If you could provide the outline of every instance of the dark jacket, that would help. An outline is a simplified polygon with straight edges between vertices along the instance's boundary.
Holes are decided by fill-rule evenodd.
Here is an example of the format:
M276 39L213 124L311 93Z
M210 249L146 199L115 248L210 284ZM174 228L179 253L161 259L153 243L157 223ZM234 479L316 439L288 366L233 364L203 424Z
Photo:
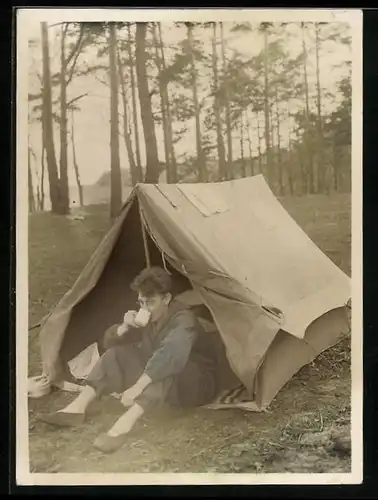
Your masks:
M180 373L186 365L189 359L193 360L208 370L215 369L216 363L215 349L211 349L210 334L205 332L193 311L183 307L173 301L169 308L168 316L157 324L151 323L143 328L131 328L123 337L118 337L116 332L119 325L114 325L107 330L104 337L104 348L108 349L122 343L136 343L146 361L145 372L153 382L157 382Z

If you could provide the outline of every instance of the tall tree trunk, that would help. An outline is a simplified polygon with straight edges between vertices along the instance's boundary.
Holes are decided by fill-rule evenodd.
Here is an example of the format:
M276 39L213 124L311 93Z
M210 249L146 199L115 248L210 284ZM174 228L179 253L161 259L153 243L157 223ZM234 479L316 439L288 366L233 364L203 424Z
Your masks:
M201 182L207 182L208 179L205 158L203 153L201 131L200 108L197 89L197 76L193 48L193 23L186 23L187 29L188 46L191 68L191 80L195 118L196 147L197 157L198 179Z
M71 135L72 153L73 163L75 175L76 180L79 194L79 201L80 207L84 206L83 189L80 179L79 169L77 161L76 152L75 140L74 129L74 112L75 111L71 110Z
M284 188L282 166L281 143L280 117L278 98L278 93L276 88L275 95L276 118L277 128L276 126L277 138L277 165L276 165L278 177L278 181L279 195L282 196L284 195Z
M315 23L316 51L316 76L317 98L317 117L318 139L319 145L318 149L319 153L318 155L317 176L317 191L321 193L324 189L324 145L323 130L322 115L321 96L320 73L319 55L320 49L319 23Z
M109 23L109 37L108 41L109 47L109 63L110 85L110 185L111 189L110 198L110 213L111 217L115 217L121 208L122 204L122 183L119 152L119 130L118 97L117 53L117 47L116 28L115 23Z
M52 212L57 213L61 213L60 196L60 191L57 162L56 161L53 131L52 99L51 82L51 76L49 50L48 30L46 22L41 22L42 53L43 71L42 107L42 122L44 142L46 152L48 172L49 183L51 204Z
M213 21L212 52L213 82L214 102L214 110L216 126L217 142L217 146L219 166L219 179L222 180L226 178L225 151L223 140L222 131L222 127L219 98L218 96L219 86L218 66L217 43L217 23Z
M230 180L233 178L233 162L232 139L231 116L230 110L229 97L229 92L227 78L226 73L227 69L226 64L226 54L224 32L223 22L220 22L221 34L221 40L223 75L224 79L225 99L225 113L226 125L227 147L227 167L226 178Z
M270 132L270 142L271 152L272 160L275 155L275 125L273 119L273 102L269 107L269 112Z
M131 182L134 187L139 180L138 173L136 167L130 134L129 131L129 126L128 111L127 100L126 85L122 65L120 58L119 51L117 51L117 58L122 100L123 110L123 134L129 163L130 171Z
M250 126L250 118L248 112L247 113L247 137L249 153L250 177L254 175L254 164L252 150L252 144Z
M170 158L170 177L172 183L177 183L177 164L173 141L172 115L171 114L170 103L167 84L164 85L163 91L165 106L167 114L168 136L168 143ZM160 21L158 24L159 39L159 43L161 58L161 62L163 71L167 70L166 69L166 65L164 51L164 45L161 26Z
M301 21L302 41L302 48L304 57L303 60L304 80L305 98L305 114L306 128L304 136L305 140L306 154L308 167L307 170L307 174L308 178L307 187L310 193L314 193L314 175L313 160L312 149L310 143L311 126L310 125L309 97L308 81L307 66L307 49L305 39L305 23Z
M287 113L285 117L287 119L288 127L288 134L287 138L288 144L288 152L287 159L285 162L285 169L287 174L287 178L289 187L290 195L294 196L295 190L293 175L293 169L295 164L294 159L294 154L292 142L292 126L290 122L291 117L290 108L288 105L287 109Z
M303 147L301 143L299 141L298 148L298 160L300 168L301 178L301 194L304 195L308 193L308 179L305 161L304 160L304 156Z
M270 182L272 181L272 163L271 152L270 129L270 117L269 94L269 72L268 49L268 31L266 27L263 29L264 49L264 105L265 127L265 136L266 158L267 177Z
M37 159L35 154L32 148L29 144L29 139L28 141L28 197L29 213L39 210L40 204L39 176L37 164ZM32 167L32 157L35 163L35 172L36 178L35 189L34 186L32 172L33 168Z
M60 193L61 213L65 214L69 213L70 208L69 195L68 172L68 153L67 122L68 124L67 115L67 89L66 74L67 70L66 66L65 47L65 42L68 24L64 23L61 27L61 60L60 83Z
M41 202L41 196L39 184L37 184L36 189L37 204L36 207L37 205L37 210L40 210Z
M155 63L158 70L159 91L163 132L164 144L164 149L166 169L166 177L168 183L172 183L171 168L171 163L169 143L169 133L168 122L167 109L166 104L168 100L166 85L162 78L162 73L163 71L161 59L160 46L157 36L156 27L156 23L154 23L152 31L155 51Z
M270 134L270 160L269 175L270 183L271 187L276 194L277 190L276 155L275 132L275 126L273 118L273 103L270 103L269 110Z
M37 160L35 156L34 157L36 164L36 210L39 211L41 210L41 201L40 180L40 176L38 171Z
M244 128L243 111L240 115L240 140L241 160L241 169L242 177L245 178L246 176L245 160L244 153Z
M146 35L147 23L139 22L136 29L136 69L142 122L145 140L146 154L146 174L145 183L157 183L159 176L159 164L158 153L151 99L148 86L148 78L146 64L147 55L146 52Z
M333 163L333 186L335 191L338 192L339 190L339 159L338 150L335 139L334 138L332 143Z
M45 177L45 145L44 141L43 132L42 133L42 146L41 167L41 171L40 192L40 210L44 212L45 200L45 181L44 183Z
M259 115L257 112L256 114L257 129L258 141L258 158L259 172L260 174L263 173L262 164L262 154L261 141L260 128L259 119Z
M137 110L136 89L136 83L134 71L134 66L132 62L135 58L132 51L132 42L131 27L129 22L128 25L128 52L130 67L130 79L132 99L133 118L135 145L137 178L139 182L143 182L143 174L142 169L140 149L139 130L139 123Z
M286 164L287 166L287 177L289 186L290 194L292 197L294 194L294 185L292 169L292 149L291 134L291 130L289 127L288 136L288 156Z
M270 141L271 155L272 163L274 163L273 158L274 160L275 152L275 125L273 119L273 102L269 107L269 112L270 132ZM274 179L274 173L272 170L273 177Z
M31 150L29 145L28 150L28 203L29 213L33 213L35 210L35 204L34 193L32 177L31 168Z

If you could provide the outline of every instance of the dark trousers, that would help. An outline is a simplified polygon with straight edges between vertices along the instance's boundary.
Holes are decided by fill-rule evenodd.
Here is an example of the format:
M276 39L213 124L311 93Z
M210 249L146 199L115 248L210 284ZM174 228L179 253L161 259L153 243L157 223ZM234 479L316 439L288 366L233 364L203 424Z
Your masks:
M199 363L189 360L183 371L179 374L160 381L151 383L135 401L146 411L153 408L160 406L165 402L174 406L185 407L193 407L208 404L216 396L215 377L211 370L202 368ZM108 349L101 357L87 378L87 384L93 388L98 396L115 392L120 393L134 385L143 373L146 364L148 359L136 345L120 345Z

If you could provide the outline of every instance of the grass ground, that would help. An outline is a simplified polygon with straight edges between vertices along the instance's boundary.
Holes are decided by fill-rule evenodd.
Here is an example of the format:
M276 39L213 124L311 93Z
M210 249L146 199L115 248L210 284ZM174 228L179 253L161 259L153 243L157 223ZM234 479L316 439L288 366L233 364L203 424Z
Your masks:
M122 412L121 404L113 398L94 404L89 421L77 430L53 430L36 420L39 414L63 407L74 395L57 391L40 400L29 400L30 466L32 472L278 472L348 472L350 468L350 350L349 339L345 339L304 368L282 389L268 410L261 414L232 410L209 411L203 410L182 411L165 409L142 419L130 436L127 445L111 456L102 456L91 447L95 437L110 426ZM105 206L90 206L85 220L71 220L46 213L30 215L29 227L29 325L37 323L72 285L94 249L109 226L108 212ZM345 272L350 275L350 199L348 195L326 196L313 195L301 198L288 198L281 200L286 209L322 250ZM29 351L29 375L38 375L41 371L37 328L30 332Z

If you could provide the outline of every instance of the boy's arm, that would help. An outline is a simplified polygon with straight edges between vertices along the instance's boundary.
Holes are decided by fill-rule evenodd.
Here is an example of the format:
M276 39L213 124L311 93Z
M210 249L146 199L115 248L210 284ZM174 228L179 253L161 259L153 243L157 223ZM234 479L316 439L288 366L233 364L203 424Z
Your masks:
M106 330L103 341L103 346L106 350L110 348L124 343L125 341L124 337L127 332L128 335L137 330L137 328L132 325L133 318L136 313L135 311L128 311L124 317L124 322L113 325Z
M120 324L116 324L111 326L105 331L105 333L103 339L103 346L105 350L120 344L122 343L121 339L117 333L118 327L119 329Z

